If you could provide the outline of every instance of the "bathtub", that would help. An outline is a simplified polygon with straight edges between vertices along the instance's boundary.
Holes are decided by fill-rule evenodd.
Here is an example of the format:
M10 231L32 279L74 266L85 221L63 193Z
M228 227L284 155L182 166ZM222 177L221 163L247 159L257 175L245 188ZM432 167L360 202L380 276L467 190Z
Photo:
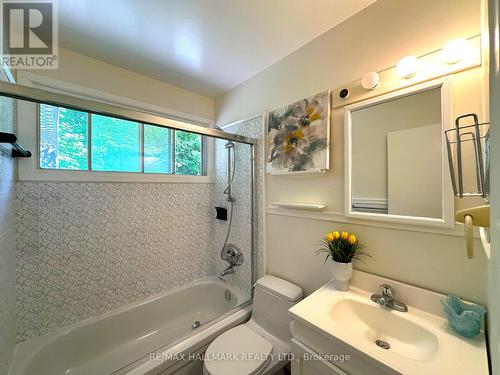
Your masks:
M194 373L186 369L200 366L201 361L196 361L197 357L212 340L224 331L248 320L251 314L250 295L230 286L214 277L209 277L128 306L24 342L17 346L10 375L90 375L127 374L134 375L175 373L179 368L184 367L179 373Z

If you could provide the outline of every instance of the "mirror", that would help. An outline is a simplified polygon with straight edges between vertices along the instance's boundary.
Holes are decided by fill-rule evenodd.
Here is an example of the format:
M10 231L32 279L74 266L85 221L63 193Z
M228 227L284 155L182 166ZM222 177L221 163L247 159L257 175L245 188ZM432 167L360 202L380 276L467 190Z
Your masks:
M440 81L403 90L351 105L346 108L346 143L347 157L346 212L347 216L396 222L443 226L453 226L453 196L451 192L444 142L443 130L447 129L451 117L450 108L449 81Z

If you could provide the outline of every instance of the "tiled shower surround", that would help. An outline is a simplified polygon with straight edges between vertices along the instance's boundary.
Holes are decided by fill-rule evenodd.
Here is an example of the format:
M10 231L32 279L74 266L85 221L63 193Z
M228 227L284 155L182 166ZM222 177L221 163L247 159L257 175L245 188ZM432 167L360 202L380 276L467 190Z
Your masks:
M223 198L220 188L226 179L226 153L223 149L216 152L217 163L215 184L137 183L58 183L20 182L17 186L17 269L16 282L17 304L17 341L23 341L137 301L220 271L226 264L220 260L221 233L225 231L227 223L215 223L213 207ZM234 188L236 198L234 225L230 240L244 250L245 264L228 281L245 290L250 290L250 196L249 191L250 157L249 146L237 145L247 151L239 153ZM262 120L258 119L226 130L256 136L261 130ZM262 221L257 217L259 256L262 260ZM258 205L262 210L262 178L258 177L257 182L260 186L257 192ZM259 165L258 176L262 176L262 169Z
M16 247L15 242L16 238L15 221L15 186L16 164L11 155L10 147L0 146L0 153L0 375L4 375L8 373L16 342L16 321L15 298L15 261ZM0 132L16 132L16 105L14 99L0 98ZM3 71L0 75L0 80L6 80Z
M228 242L237 245L242 252L245 260L243 265L237 268L235 273L226 278L240 289L250 292L251 278L251 197L249 193L251 188L251 159L250 146L243 144L236 144L236 169L232 192L235 199L233 222ZM262 158L263 136L263 130L262 115L252 119L236 123L224 129L227 132L246 136L258 139L255 153L256 157L256 216L255 220L257 239L255 246L257 255L257 277L262 276L264 272L263 265L263 192L264 166ZM226 200L226 196L222 193L227 186L227 151L225 147L226 141L216 140L215 177L214 204L228 209L229 216L230 205ZM220 253L227 231L228 222L215 220L214 227L214 255L217 272L221 271L227 266L227 262L221 260Z
M25 183L17 185L17 230L18 234L17 277L17 291L18 341L22 341L136 301L213 273L212 230L211 184L37 183Z

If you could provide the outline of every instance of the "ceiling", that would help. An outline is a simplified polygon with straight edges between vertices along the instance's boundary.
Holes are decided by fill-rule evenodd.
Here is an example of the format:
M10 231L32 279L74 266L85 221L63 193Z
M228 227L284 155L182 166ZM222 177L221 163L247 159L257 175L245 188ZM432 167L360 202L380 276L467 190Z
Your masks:
M59 0L59 43L63 47L209 97L214 97L238 85L374 2L376 0Z

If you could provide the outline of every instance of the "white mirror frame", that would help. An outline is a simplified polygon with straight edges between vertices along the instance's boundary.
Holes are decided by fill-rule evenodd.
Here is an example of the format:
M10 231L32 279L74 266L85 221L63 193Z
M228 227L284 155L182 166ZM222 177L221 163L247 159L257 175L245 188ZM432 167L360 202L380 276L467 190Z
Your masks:
M451 228L455 226L454 214L454 198L447 159L444 131L452 127L453 109L453 100L452 83L451 78L442 78L413 86L399 90L367 100L352 104L345 107L345 176L345 216L352 218L381 221L396 223L413 225ZM401 98L437 88L441 88L441 103L442 143L442 218L432 218L398 215L369 213L363 212L353 212L352 207L352 119L351 113L358 110L376 105L399 98Z

